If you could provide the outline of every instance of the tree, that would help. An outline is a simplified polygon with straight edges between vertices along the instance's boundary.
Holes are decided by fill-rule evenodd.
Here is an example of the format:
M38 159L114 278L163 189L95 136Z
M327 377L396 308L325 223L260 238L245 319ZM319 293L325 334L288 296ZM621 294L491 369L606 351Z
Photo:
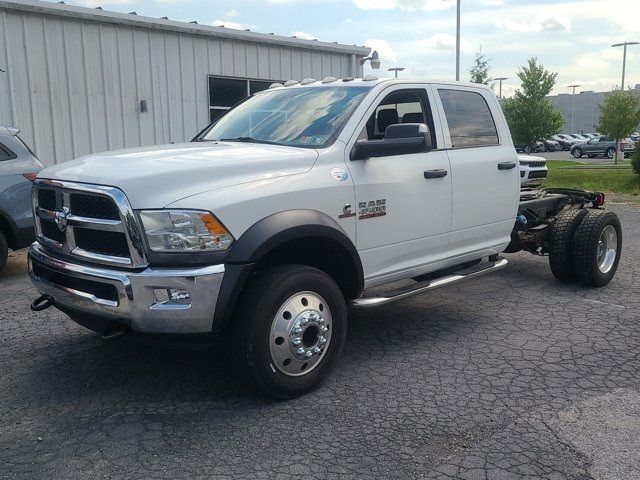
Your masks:
M597 131L616 140L618 146L615 156L615 163L618 163L619 142L633 133L640 123L640 97L631 91L616 90L607 94L604 101L600 106L601 113L599 123L596 127Z
M557 74L547 71L543 65L537 63L537 58L530 58L525 66L520 69L517 74L521 82L521 87L517 89L513 97L505 100L502 105L505 116L510 129L513 140L516 145L528 146L538 141L542 141L559 132L564 124L563 116L546 97L551 91L556 81Z
M469 70L470 74L470 82L487 85L489 82L489 60L482 52L481 48L475 55L474 63L473 67Z

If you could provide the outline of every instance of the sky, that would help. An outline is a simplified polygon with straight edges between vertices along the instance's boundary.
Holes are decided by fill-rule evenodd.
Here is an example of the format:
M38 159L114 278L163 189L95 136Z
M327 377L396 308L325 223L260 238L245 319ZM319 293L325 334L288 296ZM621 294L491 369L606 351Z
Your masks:
M399 66L407 69L399 74L404 77L435 79L455 79L455 38L456 0L122 0L66 0L67 4L91 7L101 6L106 10L125 12L135 11L140 15L209 24L288 36L367 46L379 52L382 63L380 70L372 71L366 66L365 71L380 77L393 75L387 68ZM640 0L538 0L460 0L462 12L461 79L468 80L475 53L480 50L489 58L490 77L509 77L503 84L503 95L510 96L520 84L516 72L533 55L550 71L559 73L553 93L569 93L568 84L583 84L577 91L609 91L620 86L622 69L622 48L611 48L611 44L626 41L640 41ZM640 45L628 49L625 85L640 84Z

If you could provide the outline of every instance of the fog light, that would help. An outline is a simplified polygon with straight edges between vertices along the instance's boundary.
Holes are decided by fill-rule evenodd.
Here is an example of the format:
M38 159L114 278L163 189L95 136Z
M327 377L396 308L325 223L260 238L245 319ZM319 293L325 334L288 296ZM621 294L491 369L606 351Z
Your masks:
M179 289L154 289L154 293L156 301L154 307L163 306L190 306L190 295L188 291Z

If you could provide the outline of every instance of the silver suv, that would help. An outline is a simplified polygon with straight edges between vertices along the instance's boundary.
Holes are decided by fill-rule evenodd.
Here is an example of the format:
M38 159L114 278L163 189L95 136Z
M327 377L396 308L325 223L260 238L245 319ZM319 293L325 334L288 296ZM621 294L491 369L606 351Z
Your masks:
M37 174L44 167L27 145L18 137L19 129L11 127L0 126L0 271L4 267L8 254L8 248L15 250L26 247L34 240L33 216L31 206L31 185Z

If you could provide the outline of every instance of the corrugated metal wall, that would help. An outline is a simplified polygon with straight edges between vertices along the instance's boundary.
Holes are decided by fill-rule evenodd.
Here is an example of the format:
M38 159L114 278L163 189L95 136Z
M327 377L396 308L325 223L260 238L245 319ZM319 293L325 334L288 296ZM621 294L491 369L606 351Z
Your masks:
M45 164L51 165L89 153L128 147L185 141L191 138L208 123L208 75L280 80L353 75L351 55L231 40L183 33L11 10L0 10L0 68L7 70L0 73L0 124L18 126L22 131L22 136ZM139 100L147 100L148 112L139 113Z

